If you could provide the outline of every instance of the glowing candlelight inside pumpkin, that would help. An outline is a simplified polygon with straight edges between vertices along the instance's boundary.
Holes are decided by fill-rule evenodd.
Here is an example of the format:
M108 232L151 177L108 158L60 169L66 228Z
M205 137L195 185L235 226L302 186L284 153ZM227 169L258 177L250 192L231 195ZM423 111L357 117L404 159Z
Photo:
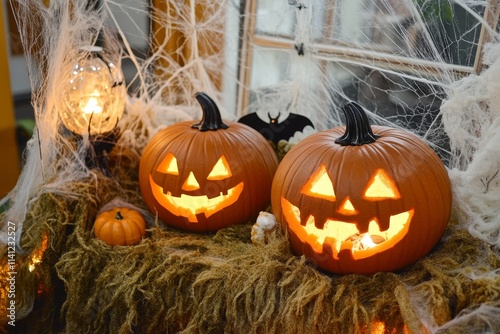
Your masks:
M381 271L395 271L414 263L427 254L443 235L451 214L451 188L447 170L439 157L424 141L407 131L381 126L371 126L365 110L356 103L348 103L342 107L346 118L346 125L312 134L293 147L282 160L273 179L271 195L273 213L286 231L293 251L296 255L302 255L323 270L338 274L371 274Z
M194 232L209 232L253 219L266 206L273 176L278 163L276 155L264 137L247 125L230 122L224 123L216 103L206 93L197 93L195 97L202 108L203 113L200 122L187 121L174 124L158 132L149 142L142 153L139 169L139 184L143 198L149 209L167 224L173 227Z
M191 195L187 193L183 193L179 196L175 196L169 191L165 191L162 186L156 184L152 176L149 176L152 193L154 197L160 204L171 212L177 215L187 217L190 223L198 223L197 215L204 213L207 218L220 210L233 204L238 200L244 188L244 182L240 182L235 186L229 189L221 189L218 196L196 195ZM220 181L231 177L232 173L226 158L223 154L215 164L206 179L210 181ZM172 153L168 153L155 171L169 175L179 176L179 171L176 158ZM181 187L181 191L190 192L200 190L201 187L199 182L191 170Z
M325 244L332 248L334 258L338 258L338 254L344 249L351 249L353 258L357 259L364 258L371 256L375 253L384 249L384 247L390 247L396 242L402 239L407 232L414 210L411 210L393 215L389 219L389 227L382 231L377 221L373 220L369 222L368 232L362 233L358 230L358 225L354 222L347 222L331 219L327 219L322 228L317 226L313 215L310 215L305 225L301 225L301 213L298 208L285 199L282 199L282 207L291 227L295 228L299 239L310 244L313 249L317 251L322 251Z
M367 248L375 247L376 245L375 241L374 243L371 237L368 233L365 233L363 237L362 237L360 242L361 242L362 247Z

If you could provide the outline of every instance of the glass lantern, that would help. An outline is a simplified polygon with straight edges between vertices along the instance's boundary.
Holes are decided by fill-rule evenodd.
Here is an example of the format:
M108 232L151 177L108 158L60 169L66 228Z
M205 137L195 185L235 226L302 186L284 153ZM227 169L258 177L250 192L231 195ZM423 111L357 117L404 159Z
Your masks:
M89 56L75 64L72 70L66 90L63 95L64 105L60 112L60 117L66 128L76 134L82 135L87 134L91 136L105 133L113 130L123 114L124 110L126 94L126 89L123 76L121 69L111 62L106 62L102 56L102 48L98 47L92 47Z

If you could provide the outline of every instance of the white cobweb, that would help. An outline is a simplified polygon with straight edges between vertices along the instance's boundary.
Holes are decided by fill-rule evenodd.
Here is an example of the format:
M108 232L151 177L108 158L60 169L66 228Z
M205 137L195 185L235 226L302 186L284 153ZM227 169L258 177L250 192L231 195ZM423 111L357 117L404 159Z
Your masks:
M397 1L391 0L329 1L294 0L274 2L262 1L246 9L255 12L253 36L249 41L252 58L243 64L249 66L249 77L243 83L250 87L250 96L239 112L256 111L265 120L268 113L276 115L282 109L309 116L319 131L343 123L338 109L346 102L356 101L371 112L371 119L375 123L404 128L418 135L434 148L450 171L454 190L454 213L474 235L500 248L500 197L498 193L500 182L500 145L494 135L498 132L500 55L498 20L499 1L438 0L434 1L414 0Z
M0 204L8 204L6 220L16 223L20 239L24 220L31 204L46 192L78 196L67 184L88 178L96 173L85 165L85 152L91 147L88 135L84 136L77 150L63 129L57 111L63 107L60 96L72 67L82 56L81 47L94 45L99 38L116 64L128 63L134 70L127 83L129 89L124 116L117 125L121 135L117 146L128 147L139 156L149 139L160 129L181 120L198 119L201 110L194 98L195 92L204 91L216 100L225 118L235 120L252 111L265 121L278 116L281 123L289 113L304 115L312 121L316 131L342 124L341 106L347 101L356 101L367 109L373 122L408 129L427 141L442 158L450 172L454 196L454 213L461 225L497 249L500 245L500 49L498 24L498 0L284 0L276 1L260 0L241 2L234 0L212 1L157 1L158 8L139 8L134 1L83 1L51 0L48 6L45 1L17 0L15 13L28 60L36 122L36 131L25 152L25 163L16 187ZM138 14L149 19L151 31L140 35L134 17ZM130 41L147 38L147 50L136 51ZM297 142L312 130L294 134L292 141ZM480 308L481 312L498 314L498 309ZM7 242L6 222L0 240Z

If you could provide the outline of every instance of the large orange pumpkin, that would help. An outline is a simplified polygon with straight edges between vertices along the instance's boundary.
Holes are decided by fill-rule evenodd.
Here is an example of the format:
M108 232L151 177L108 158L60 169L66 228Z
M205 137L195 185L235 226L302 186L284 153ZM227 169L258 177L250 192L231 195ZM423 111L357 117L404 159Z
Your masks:
M358 273L367 274L379 271L394 271L405 267L427 254L440 239L448 223L451 209L451 189L448 174L442 162L432 149L415 135L403 130L380 126L370 127L367 116L359 105L352 103L343 107L348 125L316 133L306 138L289 151L280 164L274 179L272 189L272 211L288 233L294 252L305 255L320 268L333 273Z
M147 145L141 157L139 173L140 188L145 202L151 211L167 224L180 229L196 232L216 231L227 226L246 222L256 217L258 213L269 205L272 180L278 164L277 158L272 148L262 135L247 125L227 121L223 122L218 108L213 100L204 93L197 93L196 98L203 110L203 119L195 124L190 121L175 124L157 133Z

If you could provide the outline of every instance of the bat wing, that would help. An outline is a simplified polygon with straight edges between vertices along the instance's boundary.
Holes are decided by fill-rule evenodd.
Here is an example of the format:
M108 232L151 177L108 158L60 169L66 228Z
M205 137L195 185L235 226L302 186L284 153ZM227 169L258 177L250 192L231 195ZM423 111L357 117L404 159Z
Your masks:
M260 119L256 113L251 113L242 117L237 121L244 124L245 124L251 127L260 132L261 129L265 128L269 128L269 124Z
M290 113L287 119L278 124L267 123L258 117L256 113L251 113L240 118L238 122L245 124L253 128L263 135L266 139L276 143L283 139L288 141L292 137L294 136L296 132L302 132L306 126L310 126L314 129L314 126L310 120L306 117L298 114Z

